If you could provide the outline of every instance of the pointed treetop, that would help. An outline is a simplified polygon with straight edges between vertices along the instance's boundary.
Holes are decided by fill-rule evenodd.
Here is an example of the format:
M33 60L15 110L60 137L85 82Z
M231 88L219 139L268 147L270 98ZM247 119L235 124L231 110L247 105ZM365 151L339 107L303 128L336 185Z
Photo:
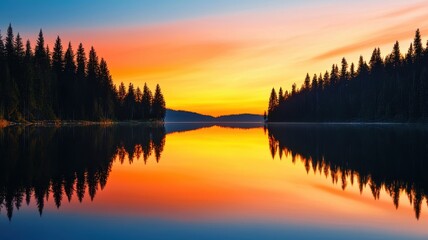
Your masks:
M53 51L52 62L54 70L58 73L59 73L63 70L64 64L63 53L63 49L60 37L58 36L57 36L54 47Z
M355 70L355 66L354 63L351 63L350 70L350 76L351 78L355 78L356 74Z
M313 76L311 86L312 90L316 90L318 87L318 79L317 74L313 74L315 75Z
M279 104L278 99L278 97L274 88L272 88L272 89L269 101L268 110L268 116L271 117L271 115L275 109L278 105Z
M22 40L22 38L21 38L19 33L18 33L15 39L15 52L16 56L20 57L20 58L24 57L25 54L24 47Z
M285 99L284 98L282 87L280 87L278 94L278 98L279 102L281 102Z
M27 57L31 57L33 54L32 52L30 40L27 39L26 44L25 56Z
M309 89L310 87L310 77L308 72L305 78L304 85L305 89Z
M75 73L76 69L76 65L74 59L74 53L72 47L71 42L69 42L68 47L65 53L64 58L64 71L70 74Z
M418 30L417 28L415 35L414 42L413 41L414 54L414 58L417 62L418 61L422 58L423 49L421 37L419 28Z
M44 38L42 29L40 29L37 42L37 45L41 47L44 47Z
M343 56L341 63L341 69L340 78L343 80L347 80L348 76L348 71L347 73L348 68L348 64L346 59Z
M406 55L406 62L408 63L412 63L413 61L413 56L414 52L413 47L413 43L410 43L410 45L408 51Z
M5 40L5 44L6 52L7 56L11 57L12 56L15 54L14 43L14 36L13 31L11 25L10 23L8 28Z
M153 100L153 107L152 105L153 117L157 120L163 120L165 117L166 110L165 101L162 93L159 84L156 85L155 94Z
M393 50L391 56L392 59L391 60L394 68L396 68L400 66L401 64L401 58L402 58L400 50L399 42L397 40L396 43L394 45Z

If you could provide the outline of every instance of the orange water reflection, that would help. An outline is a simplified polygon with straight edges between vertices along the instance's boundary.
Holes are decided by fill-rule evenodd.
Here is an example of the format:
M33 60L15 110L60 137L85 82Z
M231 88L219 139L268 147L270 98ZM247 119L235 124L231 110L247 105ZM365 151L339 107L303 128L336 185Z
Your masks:
M81 132L77 129L53 129L37 132L35 140L30 140L24 145L45 149L45 158L33 157L23 150L22 160L12 158L2 164L6 169L15 169L12 163L22 166L26 163L33 163L34 175L21 174L30 182L28 189L33 192L30 207L37 216L37 204L45 202L42 219L55 213L62 216L76 214L81 218L96 216L102 219L114 219L120 216L130 219L137 217L189 223L247 223L288 225L307 227L314 226L333 230L344 229L360 229L403 234L410 236L426 236L427 206L422 203L419 220L415 218L414 210L403 190L399 195L400 206L396 209L388 192L383 185L377 192L375 201L369 183L359 191L360 173L350 171L343 175L340 168L334 173L324 165L314 164L310 158L299 155L297 149L286 147L272 138L262 127L247 129L214 127L166 134L165 140L165 129L135 128L129 127L85 129ZM19 180L10 185L5 194L7 204L21 204L25 189ZM71 139L74 144L72 148L61 148L63 155L59 155L58 149L65 139ZM8 152L8 144L18 144L6 134L1 150ZM64 161L70 168L56 168L57 161ZM43 179L43 192L34 181L38 179ZM18 176L8 177L2 171L1 180L13 179ZM70 173L73 180L69 183L64 175ZM20 194L10 193L10 189L18 189ZM80 143L72 139L87 139ZM73 138L63 137L72 134ZM59 139L58 146L54 144ZM52 176L47 178L39 176Z
M336 228L361 228L412 234L425 234L427 216L428 212L427 207L423 203L419 222L415 219L412 207L401 193L400 206L397 210L391 202L391 198L382 187L379 193L379 199L375 201L369 189L364 189L361 195L355 174L352 185L350 176L345 177L346 189L342 191L342 179L332 185L332 179L319 173L307 172L305 164L298 155L293 164L292 155L277 156L272 160L269 148L269 142L262 128L245 130L215 127L186 132L169 134L166 138L167 143L159 164L152 155L147 162L135 159L133 163L114 161L108 182L103 191L99 192L94 203L87 199L81 204L70 204L61 209L74 210L96 214L109 214L143 215L149 217L179 221L202 221L283 223L308 224Z

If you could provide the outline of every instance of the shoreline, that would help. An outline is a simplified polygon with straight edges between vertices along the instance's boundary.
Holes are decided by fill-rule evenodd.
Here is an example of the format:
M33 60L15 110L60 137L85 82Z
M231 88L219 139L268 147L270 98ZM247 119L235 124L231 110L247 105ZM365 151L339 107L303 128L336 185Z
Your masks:
M152 124L156 125L163 124L165 123L162 121L114 121L110 120L100 121L76 120L46 120L31 122L16 122L8 121L0 118L0 129L8 127L49 127L82 126L92 126L96 125L103 126L107 126L125 124L132 124L136 125L141 124Z

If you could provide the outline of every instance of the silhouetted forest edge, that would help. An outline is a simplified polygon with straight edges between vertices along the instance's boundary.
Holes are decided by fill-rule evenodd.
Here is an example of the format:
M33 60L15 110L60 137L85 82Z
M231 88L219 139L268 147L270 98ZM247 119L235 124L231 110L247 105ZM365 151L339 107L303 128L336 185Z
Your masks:
M37 127L55 127L78 126L93 126L97 125L99 126L122 125L140 125L155 126L164 125L164 121L152 120L154 121L121 121L105 120L101 121L67 120L46 120L31 122L12 122L5 120L0 120L0 128L13 127L28 127L32 126Z
M11 25L9 25L4 41L0 31L0 126L12 125L17 123L24 124L65 124L71 122L76 124L81 121L88 122L135 121L148 122L165 120L166 102L158 83L153 94L146 83L143 88L135 87L131 82L126 88L123 82L116 86L113 82L107 63L103 58L99 58L94 48L90 48L89 54L87 54L81 42L75 52L70 41L64 52L61 38L57 35L52 52L46 43L41 29L40 31L34 49L28 39L25 44L19 33L15 36Z
M418 28L406 54L402 54L400 50L400 43L396 41L390 54L382 58L380 48L375 48L368 63L360 56L358 63L349 65L346 59L342 58L341 67L333 63L331 70L324 73L314 74L312 79L310 73L306 75L304 82L299 89L294 82L290 92L279 88L278 92L273 88L270 95L268 109L264 116L266 122L379 122L402 123L428 123L428 41L426 47L423 46L420 32Z

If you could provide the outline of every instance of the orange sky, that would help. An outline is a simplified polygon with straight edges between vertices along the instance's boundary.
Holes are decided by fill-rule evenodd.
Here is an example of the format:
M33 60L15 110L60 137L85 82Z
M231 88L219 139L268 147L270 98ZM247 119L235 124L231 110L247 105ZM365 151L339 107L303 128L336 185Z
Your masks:
M106 59L116 84L122 81L127 84L131 82L141 87L146 81L153 90L157 82L161 85L169 108L186 110L215 115L238 113L251 113L262 114L267 107L267 101L271 88L281 86L288 90L295 81L299 87L308 71L311 75L330 70L332 63L339 63L343 55L350 61L356 62L361 53L368 60L374 47L380 47L383 54L389 53L395 40L400 40L402 52L406 52L416 29L420 28L423 37L428 34L428 1L400 1L346 2L331 4L311 4L284 8L240 11L212 14L171 21L107 27L69 28L66 32L46 33L52 43L57 33L66 41L71 40L76 50L78 42L83 42L87 50L94 45L99 55Z

